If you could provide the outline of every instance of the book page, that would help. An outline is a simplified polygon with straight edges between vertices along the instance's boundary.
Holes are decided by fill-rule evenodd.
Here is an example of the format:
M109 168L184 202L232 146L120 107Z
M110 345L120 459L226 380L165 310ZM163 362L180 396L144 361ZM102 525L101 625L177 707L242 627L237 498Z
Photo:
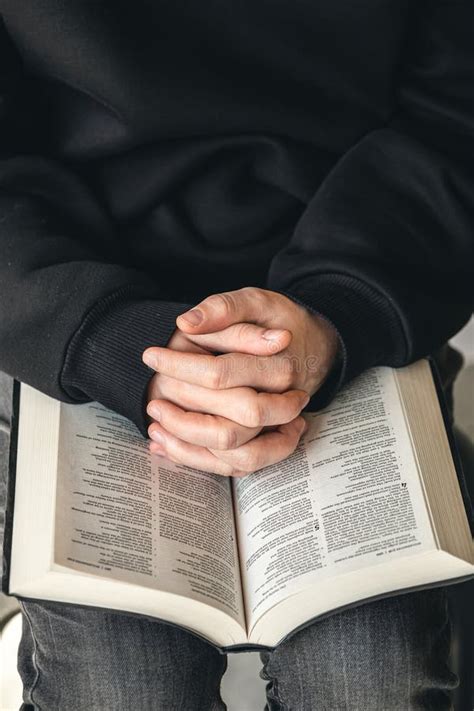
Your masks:
M350 384L323 412L305 414L310 426L294 454L283 462L263 469L247 477L233 481L236 515L247 616L249 629L270 608L283 599L325 578L434 548L435 544L393 371L388 368L377 368L366 372Z
M55 532L55 563L78 571L175 593L206 603L224 611L245 626L230 484L228 479L178 465L150 455L146 442L131 422L96 403L81 405L61 404Z

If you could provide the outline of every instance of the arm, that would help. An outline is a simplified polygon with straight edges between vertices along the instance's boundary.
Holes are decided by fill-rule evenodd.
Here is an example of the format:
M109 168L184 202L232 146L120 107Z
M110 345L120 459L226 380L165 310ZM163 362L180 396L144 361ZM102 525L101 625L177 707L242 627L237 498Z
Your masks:
M298 225L290 244L272 260L268 288L280 291L327 317L336 326L343 344L343 364L339 386L368 367L379 365L401 366L433 351L460 329L472 312L472 268L474 253L474 4L469 0L430 0L424 6L400 75L395 111L389 124L364 136L336 165L314 197Z
M472 277L474 222L474 4L469 0L428 0L424 8L400 77L395 111L388 125L366 135L340 160L319 189L299 223L290 244L274 258L268 278L269 293L259 295L270 301L259 313L257 295L252 292L250 309L245 309L245 290L211 297L198 306L205 318L193 326L180 317L177 325L188 334L211 334L197 343L212 348L212 332L243 320L269 327L291 328L299 357L313 353L333 367L336 359L320 354L321 346L335 342L327 325L328 320L336 327L341 344L342 363L331 371L322 385L318 379L307 392L316 392L311 406L321 407L339 387L366 368L377 365L401 366L433 351L455 333L469 317L472 307ZM213 452L236 470L258 468L278 449L259 436L233 451ZM161 425L151 425L151 437L156 429L164 440L162 450L185 462L187 441L194 441L176 414L165 410ZM276 297L278 291L326 319L310 324ZM246 369L261 391L270 388L263 368ZM174 373L176 354L160 352L159 370ZM207 367L207 377L222 382L222 361ZM307 333L315 338L310 347L297 341ZM296 444L298 436L287 438L286 455ZM227 372L243 373L242 367L234 367ZM270 322L281 316L282 322Z
M96 400L130 418L146 433L145 392L152 373L141 361L141 353L149 345L165 345L175 329L175 317L186 309L186 305L160 301L159 286L143 272L124 266L112 222L92 193L70 167L42 153L42 145L47 144L48 118L31 106L21 66L4 28L0 27L0 369L58 399L70 402Z

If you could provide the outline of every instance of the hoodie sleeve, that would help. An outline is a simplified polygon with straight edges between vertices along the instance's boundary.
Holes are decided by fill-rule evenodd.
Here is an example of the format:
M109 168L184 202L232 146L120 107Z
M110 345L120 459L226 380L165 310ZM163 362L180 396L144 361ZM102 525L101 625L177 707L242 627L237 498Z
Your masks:
M174 330L176 317L190 305L161 301L159 286L143 272L126 266L110 219L87 186L69 165L41 153L42 126L19 61L6 32L0 23L0 369L57 399L69 402L98 401L131 419L146 434L145 393L152 373L141 361L141 353L148 345L166 345Z
M389 124L367 134L341 158L320 187L302 217L288 246L273 259L267 284L327 318L337 328L342 344L342 364L326 396L368 367L379 365L402 366L434 351L458 331L472 312L474 247L474 9L472 0L425 1L400 71L395 108Z

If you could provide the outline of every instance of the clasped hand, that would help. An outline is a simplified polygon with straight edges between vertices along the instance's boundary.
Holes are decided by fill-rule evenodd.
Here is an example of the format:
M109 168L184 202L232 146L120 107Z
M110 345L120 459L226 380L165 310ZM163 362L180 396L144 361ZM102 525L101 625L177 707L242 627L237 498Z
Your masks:
M156 372L149 385L147 413L152 420L148 430L151 452L191 467L226 476L241 476L284 459L293 452L306 428L306 423L300 413L330 372L337 354L338 338L334 328L325 320L280 293L253 287L247 287L239 290L212 295L177 319L177 328L166 347L150 347L143 353L143 361Z

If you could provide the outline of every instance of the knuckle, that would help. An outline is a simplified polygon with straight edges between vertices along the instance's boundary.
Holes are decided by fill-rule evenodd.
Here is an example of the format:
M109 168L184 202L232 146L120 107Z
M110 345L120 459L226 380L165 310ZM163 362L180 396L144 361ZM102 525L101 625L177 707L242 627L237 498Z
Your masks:
M232 314L235 309L235 297L232 292L224 292L213 295L212 300L212 308L217 310L221 314L225 315Z
M219 428L216 434L216 449L223 450L227 450L236 448L238 441L237 432L235 428L231 427L224 427Z
M248 338L252 336L254 327L252 324L246 323L239 323L236 328L236 335L239 342L247 342Z
M264 420L261 402L256 398L246 405L244 416L244 425L251 428L256 427L263 426Z
M217 356L209 372L207 377L209 385L212 389L221 389L225 388L227 380L227 372L226 361L219 356Z
M247 297L249 298L258 312L264 312L268 309L272 302L269 298L270 292L267 290L256 287L248 287Z
M240 290L242 294L248 297L253 300L263 301L265 294L263 290L257 287L253 286L244 287Z
M277 376L277 382L278 388L284 391L288 390L292 387L293 383L293 372L288 368L283 366L283 367L279 369Z
M206 385L212 389L219 389L221 379L221 375L217 367L207 373L206 380Z

